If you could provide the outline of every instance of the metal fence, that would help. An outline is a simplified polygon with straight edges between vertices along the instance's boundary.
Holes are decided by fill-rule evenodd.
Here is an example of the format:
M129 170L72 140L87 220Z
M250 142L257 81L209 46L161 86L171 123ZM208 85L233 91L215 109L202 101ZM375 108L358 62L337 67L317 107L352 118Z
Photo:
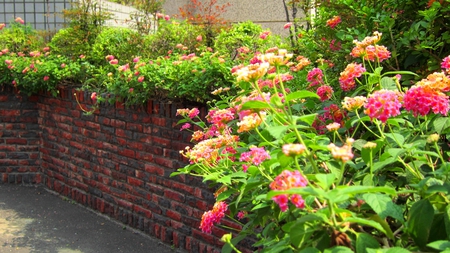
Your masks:
M58 30L64 26L65 21L62 15L62 10L70 8L70 0L0 0L0 23L8 23L17 17L21 17L27 24L29 24L34 28L38 30L44 30L51 31Z

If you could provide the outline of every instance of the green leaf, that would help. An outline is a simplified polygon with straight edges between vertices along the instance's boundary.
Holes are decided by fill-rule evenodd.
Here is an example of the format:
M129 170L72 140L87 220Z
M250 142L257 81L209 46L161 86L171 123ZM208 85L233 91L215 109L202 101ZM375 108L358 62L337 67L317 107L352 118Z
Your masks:
M450 118L446 117L440 117L433 121L433 125L434 129L435 130L437 134L441 134L445 131L444 130L450 127Z
M222 183L228 185L232 184L231 183L231 176L229 175L222 177L217 180L218 183Z
M271 135L276 139L278 139L282 138L285 134L289 127L290 126L269 126L271 127L267 127L266 129L270 134Z
M406 152L406 150L401 148L391 148L386 150L392 157L396 159L399 156Z
M300 251L299 253L320 253L320 250L319 250L315 248L310 247L306 248Z
M353 195L367 193L371 193L380 192L388 194L395 196L396 192L394 188L390 187L381 186L377 187L369 186L337 186L339 187L334 189L331 191L336 191L341 194L349 194Z
M356 253L365 253L369 252L366 250L369 248L373 248L375 249L380 247L380 245L378 242L378 241L368 234L362 233L358 233L356 241L355 249L356 247Z
M386 133L385 136L393 141L400 146L402 146L403 145L405 141L405 137L402 135L398 133Z
M450 241L442 240L438 240L440 241L437 241L427 244L427 246L437 250L441 250L450 249Z
M346 217L343 222L357 223L358 224L363 225L370 226L374 228L387 235L387 233L385 229L377 222L375 221L362 218L352 217Z
M370 193L362 195L364 200L372 209L374 211L383 219L389 216L398 220L402 222L403 223L404 222L403 211L400 206L395 205L392 201L391 197L388 196L383 194L375 194Z
M305 223L296 223L296 224L292 226L289 233L291 242L294 247L299 248L306 242L307 242L315 230L316 229L309 226Z
M336 178L334 174L316 174L315 176L318 181L317 183L323 188L321 189L329 189L329 188L334 182L335 178Z
M290 101L297 99L310 98L320 98L316 93L304 90L300 90L302 91L297 91L289 94L286 96L286 100L287 102Z
M353 253L353 251L349 248L341 246L336 246L338 247L334 247L330 249L327 249L323 252L326 253Z
M313 123L317 115L318 114L308 114L306 115L302 115L304 116L297 117L297 121L298 120L302 121L306 123L310 126L312 126Z
M397 89L395 81L390 77L383 77L381 80L381 84L380 84L383 90L384 89L391 90L395 90Z
M267 102L260 101L256 100L246 101L242 106L242 110L259 109L259 110L264 109L268 109L270 108Z
M428 199L422 199L413 204L408 215L407 226L407 230L413 239L416 244L420 247L425 247L427 243L430 232L431 227L434 217L434 209Z
M450 236L450 205L447 205L446 209L445 207L444 218L444 223L447 236Z

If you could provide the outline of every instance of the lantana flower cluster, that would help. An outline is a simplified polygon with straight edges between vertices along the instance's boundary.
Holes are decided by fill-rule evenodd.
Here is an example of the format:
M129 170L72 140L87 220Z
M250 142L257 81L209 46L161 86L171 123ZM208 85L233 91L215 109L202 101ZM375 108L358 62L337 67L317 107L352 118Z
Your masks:
M212 210L205 212L202 216L201 222L200 225L200 229L205 233L211 234L214 224L218 224L225 217L228 206L225 202L221 201L215 203Z
M288 190L292 188L304 187L307 186L308 182L299 171L284 170L281 174L278 175L270 185L270 189L276 191L281 191ZM272 198L279 206L282 212L287 211L288 207L288 201L290 200L292 204L293 204L298 208L304 208L305 203L301 195L297 194L280 194Z

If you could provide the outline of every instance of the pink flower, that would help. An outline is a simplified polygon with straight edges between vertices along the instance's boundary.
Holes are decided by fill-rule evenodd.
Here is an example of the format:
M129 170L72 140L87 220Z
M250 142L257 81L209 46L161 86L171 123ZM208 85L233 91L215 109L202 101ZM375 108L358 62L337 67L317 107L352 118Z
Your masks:
M83 54L79 56L80 59L84 59L85 58L85 54L84 56Z
M238 220L240 220L244 219L247 214L245 211L239 211L237 215Z
M118 64L118 60L117 59L113 59L109 61L109 64L113 65L117 65Z
M340 160L345 163L346 162L351 160L354 156L351 149L354 141L352 138L348 138L346 141L346 142L342 147L338 147L334 144L332 143L328 145L328 147L330 150L334 159L339 160Z
M44 76L43 79L45 81L47 81L51 78L48 76Z
M134 64L135 63L139 62L140 58L139 57L135 57L133 60Z
M340 86L343 91L350 91L354 89L356 85L355 83L355 79L360 77L366 70L362 65L363 64L352 63L347 65L346 69L342 72L340 74L339 83L340 81Z
M251 146L250 151L241 153L240 161L250 162L254 165L256 166L260 165L263 161L270 158L270 154L266 151L265 151L264 147L259 148L257 147L252 147Z
M285 170L280 174L271 182L269 186L271 190L277 191L281 191L288 190L292 188L305 187L308 183L307 181L299 171L293 171ZM289 195L287 194L281 194L272 198L273 201L278 204L282 212L286 211L288 209L288 205ZM290 197L291 202L298 208L304 208L304 201L300 195L296 194L292 194Z
M292 25L292 24L290 21L288 24L287 22L284 26L284 29L289 29Z
M287 156L295 156L303 154L306 149L306 147L302 144L284 144L282 148L282 152Z
M288 207L288 194L279 194L281 195L274 196L272 199L280 208L282 212L283 212L287 211Z
M44 46L43 51L46 52L50 51L50 48L49 47L45 47Z
M187 129L188 129L192 126L191 125L190 123L185 123L185 125L184 123L180 129L180 131Z
M334 17L326 21L328 22L326 22L327 26L328 26L332 29L334 29L340 22L341 24L341 20L340 16L334 16Z
M63 62L60 66L61 68L65 68L66 66L65 62L64 64Z
M23 19L21 17L17 17L15 20L15 22L22 24L24 24L25 23Z
M7 65L11 65L13 61L11 60L5 60L5 62Z
M390 58L390 53L385 46L374 45L370 45L365 48L365 51L362 56L363 56L363 59L372 61L373 62L377 61L381 62L389 58Z
M264 40L270 35L270 31L265 31L263 32L259 35L259 38L263 40Z
M212 210L209 211L204 213L201 220L200 227L199 227L202 231L202 232L210 234L215 223L220 223L220 222L225 216L225 212L227 211L228 207L228 206L225 202L221 201L215 203Z
M307 77L307 81L311 83L310 86L311 87L315 86L319 84L323 83L323 74L322 70L318 68L315 68L308 72Z
M450 55L446 57L442 60L441 67L444 69L449 70L450 68Z
M330 49L333 51L339 51L341 48L341 43L339 40L336 44L336 40L334 39L333 39L330 44Z
M203 40L202 35L198 35L196 38L197 41L200 42Z
M188 116L191 120L192 119L197 116L200 112L198 108L194 108L192 109L188 112Z
M95 92L94 91L91 95L91 99L95 104L97 100L97 93Z
M164 18L167 22L168 21L170 20L170 16L169 15L165 15Z
M160 13L156 13L156 18L159 19L160 19L164 18L164 14Z
M133 93L134 92L134 88L130 88L129 91L129 93Z
M139 76L137 81L141 83L143 82L145 77L143 76Z
M0 23L0 30L2 30L6 25L4 23Z
M331 86L325 85L321 85L317 90L317 94L320 98L321 101L325 101L330 99L331 98L334 91L333 90Z
M116 58L112 55L108 55L104 58L109 62L112 62L110 61Z
M436 114L440 113L445 116L446 116L449 109L449 100L448 96L441 92L437 90L432 89L426 86L414 86L407 90L403 98L404 105L403 105L406 110L413 112L414 116L422 115L423 116L427 115L431 110Z
M376 118L384 123L391 117L396 116L400 114L400 109L402 106L401 102L401 97L399 93L395 91L387 90L381 89L383 90L376 91L370 95L365 106L365 113L372 119Z

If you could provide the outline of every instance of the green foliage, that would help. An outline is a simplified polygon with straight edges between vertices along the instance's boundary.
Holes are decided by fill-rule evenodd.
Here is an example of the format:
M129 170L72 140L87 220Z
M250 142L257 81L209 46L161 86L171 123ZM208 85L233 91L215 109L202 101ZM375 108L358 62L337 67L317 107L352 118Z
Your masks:
M28 24L22 24L16 21L12 21L6 28L0 29L0 49L4 49L6 48L13 52L21 52L25 53L33 51L42 49L44 46L44 39Z
M313 22L313 29L301 29L301 22L296 23L291 30L301 37L290 37L296 44L295 51L313 60L324 58L334 63L336 67L342 68L340 59L347 58L353 46L353 39L361 40L375 31L384 34L381 44L386 45L392 53L392 58L382 64L386 69L397 70L404 69L421 73L430 73L440 69L440 60L450 53L449 42L450 38L448 30L448 17L450 13L450 5L448 1L409 0L405 1L392 0L388 1L375 1L371 0L355 1L339 0L335 1L320 1ZM339 16L342 20L336 27L332 28L325 23L335 16Z
M214 49L222 53L228 54L231 59L239 55L238 49L245 47L249 49L245 54L252 56L255 52L263 52L267 49L271 47L277 46L281 46L281 40L279 37L271 35L269 31L263 31L262 27L250 21L239 23L233 25L229 30L223 31L215 38ZM262 38L259 36L267 36ZM240 54L241 57L246 56Z
M92 49L90 44L86 42L84 32L80 30L76 29L72 27L68 27L60 30L54 35L49 44L50 47L55 53L63 55L70 58L74 59L88 52Z
M158 27L158 31L154 34L150 34L145 37L145 41L144 43L146 50L143 56L154 59L166 55L170 52L184 47L183 51L196 52L196 48L204 45L204 41L198 41L197 39L198 35L203 36L204 32L201 27L190 24L185 21L177 22L179 21L170 21L160 20Z
M120 28L112 27L110 28L104 28L96 38L88 55L88 59L94 64L101 65L105 63L105 56L109 55L113 55L117 58L131 61L133 57L138 56L142 54L144 50L143 45L143 37L137 32L133 30L126 28Z

